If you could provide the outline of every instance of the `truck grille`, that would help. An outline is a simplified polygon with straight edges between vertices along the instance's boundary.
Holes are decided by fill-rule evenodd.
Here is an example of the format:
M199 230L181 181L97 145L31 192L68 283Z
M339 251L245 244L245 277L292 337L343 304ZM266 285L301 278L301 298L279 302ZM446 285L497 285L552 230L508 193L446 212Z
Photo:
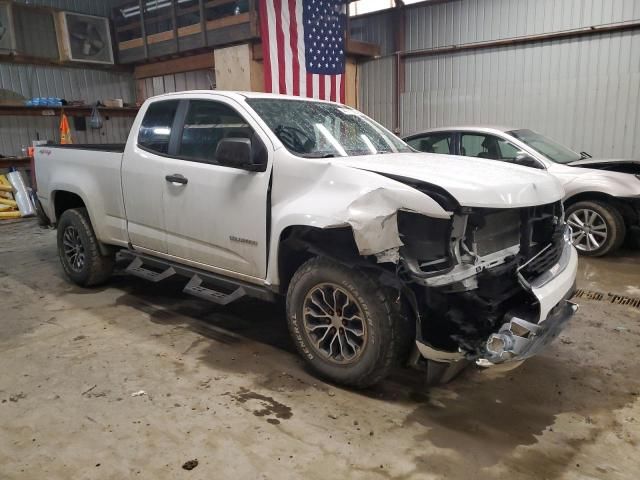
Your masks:
M554 266L559 260L561 256L563 247L563 241L562 230L555 234L553 240L549 243L540 251L525 262L521 268L520 272L527 281L531 281Z
M467 235L467 246L479 255L483 256L519 245L518 263L521 272L525 279L530 280L538 276L558 262L562 252L564 226L560 220L563 212L561 202L520 209L476 210L470 215L468 229L471 233Z
M563 248L563 241L564 225L560 220L562 216L562 206L560 202L521 210L520 263L520 272L526 280L530 281L548 270L559 261Z

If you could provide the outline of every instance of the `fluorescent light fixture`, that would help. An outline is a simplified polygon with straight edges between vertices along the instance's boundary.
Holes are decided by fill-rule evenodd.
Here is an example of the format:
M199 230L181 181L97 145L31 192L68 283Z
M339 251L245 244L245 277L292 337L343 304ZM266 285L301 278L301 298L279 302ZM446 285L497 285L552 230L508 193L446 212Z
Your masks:
M172 3L171 0L148 0L145 4L145 11L152 11L170 7ZM140 10L139 5L128 7L119 9L121 13L124 18L128 18L140 15ZM192 0L177 0L177 4L186 3Z

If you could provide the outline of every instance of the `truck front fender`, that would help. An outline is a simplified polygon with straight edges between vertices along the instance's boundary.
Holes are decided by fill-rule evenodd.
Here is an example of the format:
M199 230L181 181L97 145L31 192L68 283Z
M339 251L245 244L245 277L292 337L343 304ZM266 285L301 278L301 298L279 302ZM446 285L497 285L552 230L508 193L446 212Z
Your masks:
M296 180L310 178L314 180L304 184L289 182L275 174L272 199L272 226L271 230L268 283L279 285L278 261L281 235L285 229L294 226L305 226L323 229L351 227L358 251L361 256L374 255L397 248L403 245L399 235L396 216L399 210L405 210L436 218L451 218L451 213L444 210L436 201L420 191L394 180L372 172L345 167L336 162L327 164L307 163L297 158L296 162L309 170L303 175L296 175Z

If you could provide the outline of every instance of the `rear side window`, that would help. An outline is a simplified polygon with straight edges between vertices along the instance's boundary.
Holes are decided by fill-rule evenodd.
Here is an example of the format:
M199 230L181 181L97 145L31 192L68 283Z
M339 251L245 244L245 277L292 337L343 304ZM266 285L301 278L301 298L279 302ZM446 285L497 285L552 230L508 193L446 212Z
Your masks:
M419 151L432 153L445 154L452 154L451 144L451 135L447 133L439 133L437 134L432 134L413 138L407 141L408 144Z
M209 163L216 163L216 150L221 139L228 138L246 138L251 139L253 131L246 121L232 108L222 103L211 101L192 100L185 120L179 152L179 157Z
M170 138L174 119L179 102L178 100L154 102L150 105L146 113L139 130L138 143L141 147L156 153L164 154L168 154Z

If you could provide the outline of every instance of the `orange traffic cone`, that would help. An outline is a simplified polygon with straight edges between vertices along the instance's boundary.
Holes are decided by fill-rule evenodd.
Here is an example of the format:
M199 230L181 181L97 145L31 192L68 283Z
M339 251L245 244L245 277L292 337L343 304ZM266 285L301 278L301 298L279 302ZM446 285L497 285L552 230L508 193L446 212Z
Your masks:
M60 124L59 128L60 132L60 140L61 144L72 144L73 142L71 136L71 132L67 116L63 113L61 113Z

